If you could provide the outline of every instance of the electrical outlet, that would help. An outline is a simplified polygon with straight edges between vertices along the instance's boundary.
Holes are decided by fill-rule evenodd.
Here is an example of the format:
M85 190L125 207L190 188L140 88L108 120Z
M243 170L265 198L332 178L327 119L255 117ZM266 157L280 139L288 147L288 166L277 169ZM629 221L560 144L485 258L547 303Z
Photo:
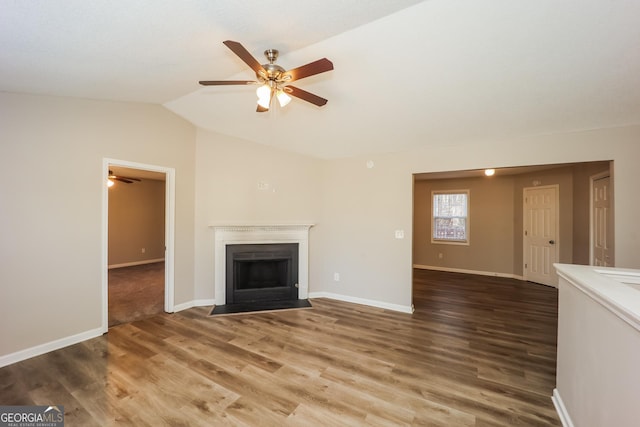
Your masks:
M337 273L334 273L333 279L335 282L339 282L340 280L340 274L336 272Z
M438 256L439 259L443 259L443 253L439 253Z
M145 254L144 253L146 252L146 249L145 248L141 248L141 253Z
M404 237L404 230L395 230L395 238L398 239L403 239Z

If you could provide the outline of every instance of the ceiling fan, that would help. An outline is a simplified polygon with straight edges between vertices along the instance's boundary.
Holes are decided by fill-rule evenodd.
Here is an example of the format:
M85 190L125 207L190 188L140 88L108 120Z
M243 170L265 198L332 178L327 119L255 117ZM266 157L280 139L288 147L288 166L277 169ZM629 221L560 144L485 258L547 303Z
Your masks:
M257 112L265 112L269 110L274 96L282 108L290 102L292 96L319 106L325 105L329 100L290 85L291 82L311 76L333 70L333 63L326 58L323 58L307 64L287 71L275 63L278 57L279 51L274 49L269 49L264 52L269 64L261 64L238 42L228 40L222 42L255 72L257 81L245 80L205 81L199 81L199 84L206 86L213 85L249 85L256 84L260 85L257 90L258 100Z
M115 180L129 184L133 183L135 181L141 182L141 179L132 177L130 177L115 175L114 174L112 170L109 170L108 180L113 181Z

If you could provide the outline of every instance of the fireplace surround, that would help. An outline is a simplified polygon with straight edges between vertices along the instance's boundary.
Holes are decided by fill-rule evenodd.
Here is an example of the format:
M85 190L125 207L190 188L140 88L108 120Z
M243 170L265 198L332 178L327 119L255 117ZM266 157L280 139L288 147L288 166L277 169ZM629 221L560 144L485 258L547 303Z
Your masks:
M312 223L279 223L277 224L215 224L210 226L214 231L214 275L215 305L224 305L231 301L227 296L227 247L234 245L285 244L297 244L298 271L297 280L297 299L308 299L308 277L309 259L308 255L309 233ZM264 272L260 274L273 274Z

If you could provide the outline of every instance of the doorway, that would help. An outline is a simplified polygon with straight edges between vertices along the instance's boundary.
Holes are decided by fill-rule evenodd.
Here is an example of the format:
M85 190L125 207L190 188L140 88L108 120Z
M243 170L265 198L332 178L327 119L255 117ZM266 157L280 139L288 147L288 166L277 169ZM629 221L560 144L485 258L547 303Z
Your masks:
M103 183L115 182L111 190L103 184L103 281L102 328L105 333L112 323L121 323L122 319L136 320L136 316L144 316L151 310L174 311L174 282L173 278L174 264L174 203L175 197L174 172L171 168L112 159L103 159ZM110 224L119 229L114 234L110 230ZM109 303L117 301L121 301L117 307ZM148 204L156 206L151 211ZM156 222L155 226L144 222ZM143 304L135 304L136 298ZM157 285L164 288L158 290ZM109 202L112 197L112 207Z
M482 169L422 173L413 175L413 209L412 254L413 268L446 271L489 276L507 277L524 280L524 218L523 204L524 188L558 185L559 191L558 217L559 225L555 249L560 262L584 265L590 264L590 178L606 171L611 171L610 191L612 211L614 203L614 164L609 159L599 161L513 167L496 169L494 175L488 178ZM470 207L471 228L470 245L438 245L431 242L432 224L432 191L469 188L473 195ZM611 214L612 230L615 226L613 213Z
M611 199L611 179L609 171L595 175L590 178L591 195L590 232L590 265L598 266L611 267L615 265L614 259L613 230L613 214L612 210L613 206Z
M524 188L523 205L523 278L528 281L557 287L558 279L553 264L559 262L559 244L558 240L559 232L559 185L548 185L550 186L532 187Z

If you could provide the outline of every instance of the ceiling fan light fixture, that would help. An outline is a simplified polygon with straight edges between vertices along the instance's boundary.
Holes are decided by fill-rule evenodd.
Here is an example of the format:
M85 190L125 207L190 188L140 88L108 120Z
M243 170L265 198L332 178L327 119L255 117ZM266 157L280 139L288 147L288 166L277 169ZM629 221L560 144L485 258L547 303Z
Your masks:
M495 169L485 169L484 174L487 176L493 176L495 173Z
M257 90L258 102L257 113L268 111L273 97L278 98L279 105L283 107L290 102L292 96L320 107L326 104L328 100L293 86L285 86L292 82L322 73L333 70L333 64L326 57L287 71L275 63L278 57L278 51L274 49L269 49L264 52L269 62L268 64L260 64L247 49L238 42L227 40L222 43L229 48L232 52L255 72L257 80L203 80L198 83L205 86L232 85L243 85L256 84L260 85Z
M261 107L267 109L269 108L271 99L271 89L269 85L265 84L258 87L256 91L258 98L257 104Z
M256 89L256 93L259 99L269 98L271 93L271 89L269 85L267 84L263 84Z
M276 96L281 107L285 107L291 100L291 97L287 95L284 91L280 89L280 90L277 91Z
M108 179L107 182L107 187L112 187L115 183L112 179Z

